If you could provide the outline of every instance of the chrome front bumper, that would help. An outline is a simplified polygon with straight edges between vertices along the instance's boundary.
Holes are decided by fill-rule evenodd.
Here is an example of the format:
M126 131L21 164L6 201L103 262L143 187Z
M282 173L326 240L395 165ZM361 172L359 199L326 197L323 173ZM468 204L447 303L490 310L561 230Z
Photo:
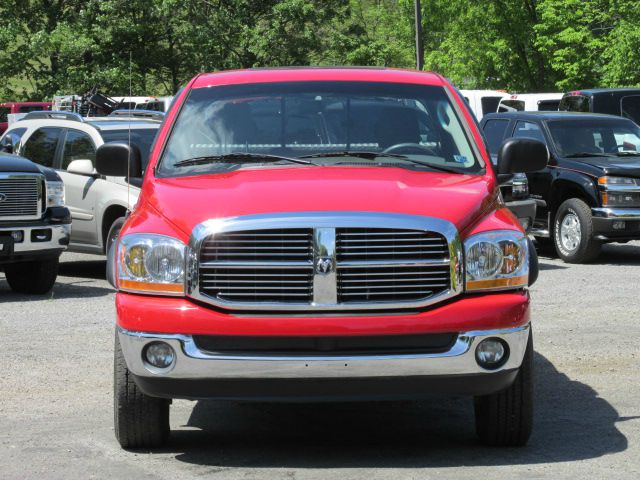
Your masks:
M315 356L237 356L219 355L199 350L190 335L166 335L128 331L118 328L119 341L129 370L137 377L182 380L261 379L381 378L386 377L490 375L516 369L521 365L526 349L530 328L528 324L522 327L500 330L485 330L460 333L450 350L442 353L393 355ZM478 365L475 356L475 347L483 338L498 337L507 342L510 351L508 361L497 370L487 370ZM174 348L177 358L172 368L167 371L160 372L144 363L142 356L145 345L155 341L165 341Z
M635 220L640 221L640 208L632 208L628 209L622 208L608 208L592 208L592 213L594 217L599 218L621 220Z
M4 232L23 231L23 242L18 242L13 244L13 252L15 255L46 250L65 249L69 242L71 228L71 224L62 224L58 225L17 226L4 226L0 227L0 232ZM32 230L46 230L51 229L51 239L44 241L32 241Z

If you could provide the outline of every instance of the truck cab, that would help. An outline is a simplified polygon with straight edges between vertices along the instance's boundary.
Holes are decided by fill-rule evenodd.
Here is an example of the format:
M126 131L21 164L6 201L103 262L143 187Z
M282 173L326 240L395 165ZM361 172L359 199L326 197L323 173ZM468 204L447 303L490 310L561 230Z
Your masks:
M117 290L114 389L116 438L125 449L161 446L168 438L171 398L268 401L412 399L428 394L461 394L473 397L478 438L487 445L524 445L531 433L533 348L528 287L537 279L537 259L527 235L500 195L498 176L544 168L549 155L544 144L531 139L505 140L493 167L479 131L463 99L445 78L433 73L385 69L291 68L206 73L193 78L173 101L152 150L138 203L124 224L107 257L110 280ZM96 169L104 175L123 175L134 153L128 144L102 144L96 155Z

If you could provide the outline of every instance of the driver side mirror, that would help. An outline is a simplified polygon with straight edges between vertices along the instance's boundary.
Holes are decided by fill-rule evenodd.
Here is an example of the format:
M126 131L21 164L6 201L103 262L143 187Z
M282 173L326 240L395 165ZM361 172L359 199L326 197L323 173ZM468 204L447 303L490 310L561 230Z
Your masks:
M549 161L549 152L545 144L537 140L526 138L509 138L503 142L498 153L497 162L497 173L499 181L501 181L501 177L510 176L515 173L523 173L539 171L545 168Z
M91 160L85 159L72 160L67 167L67 172L87 176L93 176L97 175Z
M96 156L96 169L99 174L107 176L124 177L142 177L142 168L140 150L136 145L132 145L122 142L110 142L102 145L97 149Z
M7 153L11 153L10 154L14 152L14 147L13 140L11 136L12 135L7 134L2 140L0 143L0 151Z

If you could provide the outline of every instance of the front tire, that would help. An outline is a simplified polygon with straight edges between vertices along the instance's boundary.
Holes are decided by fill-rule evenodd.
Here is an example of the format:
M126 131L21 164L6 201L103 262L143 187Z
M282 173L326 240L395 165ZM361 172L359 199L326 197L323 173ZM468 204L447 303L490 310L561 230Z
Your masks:
M33 294L45 294L53 288L57 277L59 265L59 258L52 259L14 263L5 265L4 270L7 282L12 290L18 293Z
M506 446L513 447L526 445L531 434L533 423L533 347L532 332L530 331L528 342L521 366L516 378L511 386L499 392L484 396L475 397L474 401L476 425L476 432L482 443L489 446Z
M576 198L564 201L560 206L555 214L553 237L558 256L567 263L585 263L595 259L599 255L601 248L601 243L594 239L594 230L591 209L585 202Z
M116 333L114 357L114 416L115 436L122 447L129 449L159 447L166 443L170 433L169 418L170 400L152 397L142 393L133 380L127 367Z

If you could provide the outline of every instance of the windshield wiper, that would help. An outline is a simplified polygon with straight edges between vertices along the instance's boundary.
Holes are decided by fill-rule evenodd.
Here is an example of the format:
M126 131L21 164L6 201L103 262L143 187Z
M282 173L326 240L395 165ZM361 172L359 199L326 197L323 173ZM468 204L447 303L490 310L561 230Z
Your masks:
M603 153L585 152L576 152L578 153L567 154L569 155L564 155L564 158L572 158L591 157L610 157L614 155L614 154Z
M268 162L272 163L282 161L307 165L316 165L312 162L298 158L282 156L244 152L236 152L226 154L195 157L179 161L173 165L176 167L200 165L218 162L240 163L255 162Z
M459 170L439 165L410 158L404 155L380 152L358 151L346 151L342 152L330 152L307 155L298 158L322 158L345 157L349 156L359 158L370 160L374 160L377 158L396 158L417 165L448 173L462 173Z
M341 152L332 152L318 153L301 156L299 158L303 159L308 158L325 158L344 157L348 157L348 156L366 159L374 159L379 157L388 158L394 158L409 159L405 155L388 153L381 152L359 151L343 151Z

